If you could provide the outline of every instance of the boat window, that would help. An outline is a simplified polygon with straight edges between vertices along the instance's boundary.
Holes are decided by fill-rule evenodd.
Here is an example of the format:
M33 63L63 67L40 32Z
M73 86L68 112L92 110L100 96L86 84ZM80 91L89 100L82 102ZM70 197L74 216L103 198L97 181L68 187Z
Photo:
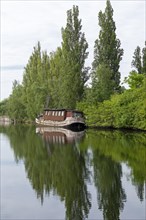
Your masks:
M58 114L57 110L55 113L55 116L59 115Z
M72 117L79 118L83 117L82 113L78 112L74 112L73 115L74 116Z
M62 110L61 115L62 116L64 116L64 112Z
M45 115L47 115L47 111L45 111Z
M58 113L58 116L62 115L61 114L60 110Z
M55 114L54 110L52 113L53 117Z

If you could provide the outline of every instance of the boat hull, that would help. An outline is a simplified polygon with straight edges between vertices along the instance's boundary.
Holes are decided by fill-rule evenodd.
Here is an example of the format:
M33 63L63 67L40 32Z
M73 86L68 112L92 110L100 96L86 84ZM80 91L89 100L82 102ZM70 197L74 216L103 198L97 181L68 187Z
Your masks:
M72 128L73 129L82 129L86 127L84 121L80 119L68 118L67 117L64 121L60 121L44 120L43 118L41 119L37 119L36 117L36 124L41 126L56 127Z

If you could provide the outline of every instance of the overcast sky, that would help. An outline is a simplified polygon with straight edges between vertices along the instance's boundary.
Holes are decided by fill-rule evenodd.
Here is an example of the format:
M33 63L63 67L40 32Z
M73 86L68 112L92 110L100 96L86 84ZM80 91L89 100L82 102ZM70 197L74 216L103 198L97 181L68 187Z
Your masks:
M12 88L12 82L15 78L21 81L23 71L21 67L25 67L31 54L34 46L40 41L43 50L47 50L48 53L54 50L55 51L57 47L61 45L61 28L66 26L66 14L67 10L71 9L73 5L78 5L80 13L79 18L82 18L82 30L85 34L86 39L89 45L88 52L89 50L89 56L86 63L90 66L93 60L93 53L94 41L97 39L100 28L98 24L98 14L100 10L104 11L106 4L106 0L82 1L84 0L76 1L42 1L44 0L36 1L20 1L7 1L1 0L1 78L1 99L8 97ZM116 0L110 1L114 10L114 20L116 24L116 33L121 42L121 46L124 50L124 55L122 60L120 69L121 73L121 79L123 80L131 70L131 63L133 54L135 49L138 45L142 48L144 47L146 24L145 25L146 4L145 0ZM7 86L9 89L5 90Z

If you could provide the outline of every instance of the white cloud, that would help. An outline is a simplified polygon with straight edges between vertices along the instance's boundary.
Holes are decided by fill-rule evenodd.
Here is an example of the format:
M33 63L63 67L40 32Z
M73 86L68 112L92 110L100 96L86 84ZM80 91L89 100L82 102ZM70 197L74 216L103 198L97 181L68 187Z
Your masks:
M83 30L89 45L89 58L86 64L91 65L93 58L94 41L97 39L99 30L98 19L98 14L100 10L104 10L107 2L103 0L97 1L81 1L2 1L1 4L1 65L4 66L26 65L34 47L38 41L41 41L42 49L48 51L48 53L55 49L61 45L61 28L66 26L66 14L67 10L71 9L73 5L78 5L82 22ZM145 34L145 1L134 0L134 1L114 1L110 1L114 10L114 19L117 28L116 33L121 42L121 46L124 50L124 56L122 61L120 71L121 69L122 80L127 75L131 69L131 62L134 51L137 45L144 48Z

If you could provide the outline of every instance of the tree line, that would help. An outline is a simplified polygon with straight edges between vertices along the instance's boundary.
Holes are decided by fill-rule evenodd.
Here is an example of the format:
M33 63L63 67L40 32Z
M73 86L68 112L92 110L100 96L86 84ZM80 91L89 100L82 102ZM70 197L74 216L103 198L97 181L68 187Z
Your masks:
M67 17L66 26L61 29L62 39L61 46L59 47L48 55L46 51L42 51L41 48L40 41L33 49L33 51L24 70L22 83L21 84L15 80L13 83L12 93L9 98L0 103L0 114L7 113L12 119L23 120L32 120L42 111L44 107L55 108L80 108L84 111L84 102L89 109L91 104L97 109L99 104L111 99L115 95L119 97L125 92L125 88L120 83L120 79L121 73L119 72L120 62L122 59L124 51L121 47L121 43L116 34L116 25L113 19L113 9L109 0L107 0L105 10L104 12L100 11L98 15L98 20L100 28L99 37L95 40L94 51L94 56L91 68L85 65L86 60L88 57L88 43L86 39L85 34L82 30L82 21L79 17L79 7L74 5L73 8L67 11ZM143 86L146 70L146 46L142 49L138 46L135 51L133 56L132 65L135 69L129 75L125 80L133 90ZM91 84L89 87L88 80L91 79Z

